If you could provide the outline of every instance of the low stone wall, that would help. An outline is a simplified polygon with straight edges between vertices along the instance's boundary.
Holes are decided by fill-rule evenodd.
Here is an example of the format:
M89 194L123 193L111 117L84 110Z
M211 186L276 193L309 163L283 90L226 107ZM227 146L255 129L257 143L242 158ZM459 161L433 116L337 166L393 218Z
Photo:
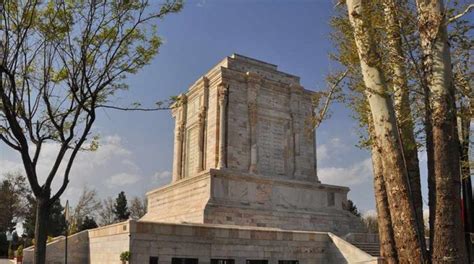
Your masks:
M130 234L131 228L130 223L136 223L132 220L124 222L118 223L98 228L89 230L89 236L90 244L89 242L90 254L90 263L120 263L120 254L125 251L130 251ZM134 262L138 264L142 262Z
M274 228L205 224L187 224L161 223L129 220L124 222L81 232L68 238L68 264L93 263L107 264L120 263L120 254L125 251L131 251L131 258L130 263L149 263L150 257L158 257L159 264L170 264L174 257L187 258L198 258L200 264L209 264L212 259L234 259L236 264L245 264L248 259L265 259L270 264L277 264L279 260L298 260L300 264L337 263L377 263L377 259L360 250L337 236L327 232L291 231ZM47 263L57 264L64 263L64 238L60 238L48 244L47 251ZM24 264L33 264L33 248L27 248L24 252Z
M89 263L89 237L87 229L86 231L82 231L68 237L68 264L78 264ZM51 242L47 244L46 257L46 263L56 264L60 264L65 263L65 238L66 237L62 236L55 239ZM34 246L24 249L24 253L23 264L33 264L34 254Z
M144 222L131 222L131 241L132 263L148 263L150 256L158 256L160 264L170 264L173 257L181 257L198 258L200 264L209 264L211 258L234 259L236 264L245 264L247 259L266 259L272 264L276 264L280 260L298 260L300 264L319 263L328 263L327 251L330 240L326 232L310 232L288 231L272 228L246 227L209 225L205 224L175 224Z

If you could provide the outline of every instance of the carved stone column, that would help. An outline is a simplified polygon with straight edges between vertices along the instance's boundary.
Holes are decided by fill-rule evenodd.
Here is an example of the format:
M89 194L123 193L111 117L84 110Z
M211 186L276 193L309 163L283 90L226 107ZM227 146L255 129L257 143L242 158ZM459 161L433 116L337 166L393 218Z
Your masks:
M297 158L300 154L300 135L298 131L300 131L300 126L298 121L300 117L299 109L300 97L302 87L297 84L292 84L289 88L290 98L290 102L289 107L291 120L290 121L290 131L291 129L290 138L291 145L290 148L291 149L289 157L289 173L291 177L295 177L297 172L298 166Z
M205 169L206 151L207 140L206 135L207 119L207 115L209 100L209 81L207 77L203 76L201 79L203 90L203 101L201 106L199 110L198 119L198 127L199 131L198 138L198 152L197 173Z
M258 114L258 92L261 85L262 79L257 73L247 72L247 100L248 104L249 136L250 146L249 173L258 173L258 153L257 136Z
M174 148L173 169L172 182L176 182L178 180L182 178L183 166L183 157L184 137L186 122L186 114L187 108L186 95L179 95L178 103L177 101L175 107L172 112L173 116L175 119L175 135Z
M199 113L198 119L199 133L198 142L199 146L198 159L198 164L197 171L199 172L203 170L204 168L204 161L205 147L204 149L205 141L205 131L206 111L206 106L202 106Z
M314 163L314 173L315 177L314 178L316 182L320 182L318 177L317 170L317 147L316 134L316 130L314 130L313 134L312 132L313 140L313 145Z
M226 162L227 152L226 146L227 124L226 115L227 111L228 91L228 87L224 84L220 84L218 87L218 93L219 115L219 147L218 164L218 168L226 168L227 166Z

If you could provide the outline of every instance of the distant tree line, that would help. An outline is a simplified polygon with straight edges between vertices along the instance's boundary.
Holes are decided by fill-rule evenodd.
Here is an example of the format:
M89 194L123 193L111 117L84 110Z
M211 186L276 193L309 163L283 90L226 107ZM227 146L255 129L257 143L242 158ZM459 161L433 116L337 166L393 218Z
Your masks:
M49 238L65 235L67 227L69 235L82 231L130 219L140 219L146 212L146 198L134 197L128 202L125 192L121 191L115 199L109 197L101 201L99 198L96 190L84 187L76 205L69 209L69 218L67 224L65 212L65 204L59 199L54 202L51 209L48 221L49 223L47 233ZM36 200L28 186L26 178L19 173L7 173L0 184L0 257L6 257L14 251L21 245L26 247L35 243ZM12 240L9 244L7 240L7 233L12 234ZM21 230L17 230L17 226L21 226Z

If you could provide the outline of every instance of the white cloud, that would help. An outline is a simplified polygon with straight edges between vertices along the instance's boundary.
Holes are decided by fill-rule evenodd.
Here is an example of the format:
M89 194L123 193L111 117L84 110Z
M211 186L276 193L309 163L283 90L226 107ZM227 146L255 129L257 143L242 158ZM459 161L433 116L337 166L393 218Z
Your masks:
M327 143L323 144L319 144L318 143L316 153L317 151L317 156L318 162L331 160L331 159L335 158L340 157L341 154L346 152L349 148L349 146L343 142L340 138L336 137L332 137Z
M195 5L200 8L205 6L206 4L206 0L202 0L200 1Z
M95 188L103 195L115 194L119 187L138 183L142 178L143 173L141 169L137 164L135 160L135 155L124 145L120 136L116 135L109 135L101 138L99 148L95 151L85 151L78 153L73 165L70 175L70 182L61 200L69 199L72 204L76 201L82 189L85 185ZM37 167L37 171L40 184L42 184L47 176L55 160L59 146L53 143L48 143L43 145L42 150ZM18 153L3 149L0 158L0 176L6 173L17 171L24 172L23 166ZM53 182L52 188L54 193L58 189L63 180L63 175L66 163L69 157L68 155L63 161Z
M153 176L153 179L157 181L160 181L170 179L171 175L171 172L169 171L158 171L160 172L156 172Z
M318 176L321 182L330 184L343 185L343 186L359 184L364 183L371 181L373 176L372 169L372 163L370 157L360 162L357 162L348 167L326 167L318 169Z
M325 160L329 158L328 148L327 145L323 144L322 145L318 145L316 150L317 156L318 161Z
M0 177L7 173L18 172L22 172L23 170L23 165L19 162L17 162L5 159L0 159Z
M117 186L124 186L133 184L139 181L141 177L135 174L128 173L124 172L120 173L119 173L112 176L107 179L106 182L110 185L109 188Z
M377 217L377 213L375 209L371 209L369 210L368 210L363 213L363 217L371 216L376 217Z

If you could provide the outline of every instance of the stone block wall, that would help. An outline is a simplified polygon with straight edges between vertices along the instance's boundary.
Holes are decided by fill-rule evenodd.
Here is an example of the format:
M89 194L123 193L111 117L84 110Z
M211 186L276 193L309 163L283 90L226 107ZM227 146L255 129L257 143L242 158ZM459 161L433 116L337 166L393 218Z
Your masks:
M82 231L68 237L68 264L78 264L89 263L89 240L88 231ZM46 262L50 264L61 264L65 263L65 237L61 236L63 237L58 237L53 241L47 244L46 258ZM34 247L30 247L25 249L24 248L24 253L23 264L33 264L34 256Z
M272 228L206 224L184 224L162 223L129 220L125 222L119 223L82 232L72 236L69 251L68 263L78 263L107 264L120 263L120 254L125 251L131 251L131 258L130 263L149 263L150 257L158 257L159 264L171 264L172 258L197 258L200 264L210 264L210 259L234 259L236 264L246 264L246 260L253 259L263 259L268 260L269 264L278 264L278 260L298 260L300 264L347 263L355 263L351 260L368 261L363 263L376 263L372 257L334 235L326 232L292 231ZM64 245L61 238L47 245L47 263L57 264L64 263ZM32 263L32 249L28 247L25 251L24 263Z
M148 263L150 255L158 257L160 264L170 264L173 257L192 258L198 258L200 264L209 264L212 258L234 259L236 264L245 264L247 259L267 259L270 264L277 264L279 260L298 260L300 264L327 263L328 256L327 251L330 241L327 233L286 231L267 228L251 228L231 226L195 225L183 225L143 222L137 222L132 225L132 229L135 228L131 238L132 263Z
M120 254L125 251L131 251L130 244L131 221L123 222L89 230L90 263L120 263ZM86 261L81 263L87 263Z
M364 227L361 221L346 211L342 210L342 204L346 202L348 188L312 182L278 179L267 177L257 177L251 174L245 174L228 169L222 170L212 170L191 178L182 180L152 192L148 193L148 213L140 220L176 223L186 222L191 223L202 223L225 224L248 226L275 227L290 230L330 231L340 235L350 232L364 232Z
M147 214L141 219L147 221L159 221L179 223L180 222L188 222L203 223L204 219L204 209L210 196L210 177L209 173L204 173L195 177L182 180L178 182L150 192L147 195L148 205Z

